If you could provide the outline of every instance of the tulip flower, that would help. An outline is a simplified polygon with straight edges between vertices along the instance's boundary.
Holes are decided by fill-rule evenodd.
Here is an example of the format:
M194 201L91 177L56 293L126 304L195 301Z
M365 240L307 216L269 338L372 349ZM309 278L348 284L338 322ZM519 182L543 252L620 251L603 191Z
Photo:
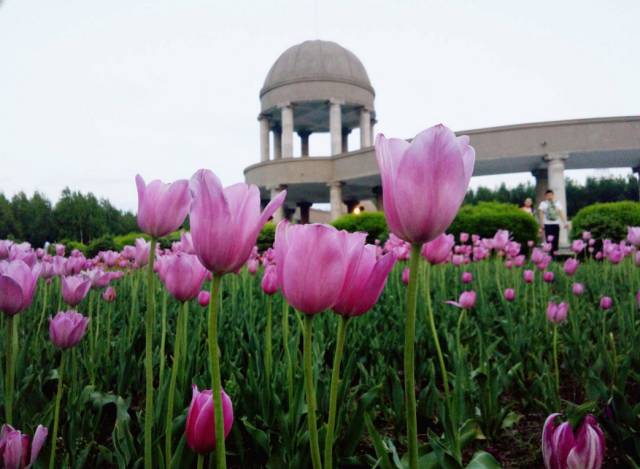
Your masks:
M82 302L87 295L92 285L91 279L83 275L76 275L72 276L61 277L62 293L64 301L70 306L75 306Z
M564 422L556 427L555 421L561 414L555 413L548 416L543 427L542 440L542 450L545 469L599 469L602 465L606 448L604 435L592 414L585 417L574 435L570 422Z
M204 390L200 392L195 384L192 389L192 400L188 410L185 433L187 443L192 450L200 455L209 453L216 449L216 437L215 432L211 430L218 427L214 424L215 419L213 398L211 390ZM234 419L232 402L227 394L222 389L221 393L222 399L224 439L226 439L232 427Z
M155 238L159 238L177 230L183 223L188 213L191 200L190 198L188 180L180 180L170 184L163 183L159 180L155 180L146 185L144 179L137 174L136 181L138 196L138 209L137 218L138 224L142 231Z
M608 310L612 308L613 302L612 298L607 296L604 296L600 298L599 307L603 310Z
M504 250L507 245L509 241L510 234L508 230L498 230L495 234L491 241L492 248L497 251Z
M198 302L200 306L205 307L209 305L210 299L210 293L207 291L202 290L198 295Z
M504 290L504 296L505 300L510 302L514 300L515 298L515 290L512 288L508 288Z
M577 270L577 267L578 269L580 263L577 259L573 258L568 258L565 262L563 267L564 271L567 276L573 276Z
M584 292L584 286L582 283L574 282L572 285L572 291L573 295L577 296L581 296Z
M421 254L430 264L434 265L446 263L451 256L452 249L455 244L455 240L453 235L448 235L444 234L441 234L433 240L426 243L422 246Z
M13 244L13 242L9 240L0 240L0 260L3 260L8 259L10 252L11 247Z
M410 269L407 267L405 267L402 272L401 278L402 282L404 285L408 285L409 284L410 274Z
M246 262L255 246L258 234L267 221L283 203L287 191L280 192L277 197L270 202L264 210L260 213L260 193L256 186L239 183L223 189L218 177L210 170L199 170L192 178L190 184L193 200L190 215L191 234L194 249L203 265L216 275L237 272Z
M461 232L459 235L459 239L460 243L464 244L468 242L469 238L469 234L464 232Z
M47 440L48 431L46 427L39 424L30 443L29 437L20 431L15 429L10 424L5 424L0 431L0 466L9 469L20 469L32 467L35 463L41 450Z
M553 282L555 277L553 272L549 271L545 271L543 275L543 281L547 283L551 283Z
M265 268L263 276L261 283L261 287L264 293L271 295L275 294L278 290L278 281L276 268L274 264L270 264Z
M147 265L149 259L151 243L146 241L144 238L137 238L135 241L135 256L134 258L136 267L142 267Z
M634 227L628 226L627 229L627 238L626 238L629 242L635 246L640 246L640 227Z
M523 279L525 283L533 283L534 279L534 272L531 270L525 270L523 273Z
M560 324L566 321L569 307L568 303L563 302L557 303L550 301L548 303L546 314L549 321L555 324Z
M461 281L466 284L471 283L473 279L473 274L470 272L466 271L461 274Z
M585 247L585 242L581 239L577 239L572 242L572 244L571 248L574 253L578 254L583 251Z
M54 346L64 350L73 347L79 343L86 333L89 319L75 311L68 311L66 312L58 312L53 318L49 318L49 332L50 338Z
M375 143L376 155L382 181L385 215L391 232L408 242L420 245L434 239L445 231L453 220L464 198L473 171L475 160L475 152L467 136L458 137L449 129L442 125L437 125L418 134L410 143L400 139L386 139L383 134L378 135Z
M190 254L184 254L180 253L166 256L162 256L165 264L163 273L160 276L163 283L171 295L179 301L184 302L188 301L197 297L208 272L200 262L197 256Z
M476 300L476 291L465 291L460 294L458 302L452 301L446 301L446 303L450 304L462 309L471 309L475 306Z
M23 260L14 260L12 261L0 261L0 310L9 316L12 316L28 308L32 302L38 276L32 270Z

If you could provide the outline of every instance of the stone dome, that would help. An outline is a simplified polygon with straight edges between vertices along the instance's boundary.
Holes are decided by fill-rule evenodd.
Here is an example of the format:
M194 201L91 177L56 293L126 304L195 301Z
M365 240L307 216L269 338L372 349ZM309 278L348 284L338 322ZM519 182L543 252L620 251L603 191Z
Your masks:
M374 91L365 68L360 60L350 51L335 42L320 40L309 40L291 47L281 54L269 70L260 93L263 112L284 102L317 101L335 99L348 103L373 109Z

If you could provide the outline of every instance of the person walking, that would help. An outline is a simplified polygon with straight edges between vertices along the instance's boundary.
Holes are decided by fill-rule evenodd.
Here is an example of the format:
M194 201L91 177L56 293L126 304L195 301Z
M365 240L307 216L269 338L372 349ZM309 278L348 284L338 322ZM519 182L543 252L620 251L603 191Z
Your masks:
M555 193L551 190L545 191L545 199L539 204L538 211L540 222L540 231L544 233L544 242L552 242L552 255L557 252L559 245L560 223L561 220L565 229L568 227L567 220L563 211L563 208L559 202L555 200Z

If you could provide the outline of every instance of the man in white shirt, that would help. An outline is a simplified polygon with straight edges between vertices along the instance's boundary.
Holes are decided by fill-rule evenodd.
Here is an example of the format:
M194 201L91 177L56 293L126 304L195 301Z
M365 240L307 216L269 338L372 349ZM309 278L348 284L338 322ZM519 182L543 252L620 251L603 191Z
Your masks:
M545 199L539 204L538 211L540 222L540 231L544 233L544 241L548 242L550 237L552 237L552 253L555 253L558 249L560 229L560 221L562 221L565 230L568 226L566 218L562 210L561 204L555 200L555 196L553 190L547 190L545 193Z

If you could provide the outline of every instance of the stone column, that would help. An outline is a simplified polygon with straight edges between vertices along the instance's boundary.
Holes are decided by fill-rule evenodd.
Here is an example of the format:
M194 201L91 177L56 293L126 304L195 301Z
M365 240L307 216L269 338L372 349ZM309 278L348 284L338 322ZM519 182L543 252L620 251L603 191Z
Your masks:
M382 186L375 186L372 190L374 197L374 202L378 211L382 211L384 210L383 201L383 195Z
M561 205L563 211L568 220L567 211L567 207L564 170L565 168L565 161L568 157L568 153L563 152L561 153L550 153L545 156L545 160L547 161L547 173L549 189L550 189L554 192L555 198ZM561 247L565 247L569 245L568 236L568 230L564 228L562 222L561 223L559 245Z
M301 156L304 157L308 157L309 155L309 137L311 133L310 131L306 130L299 130L298 133L299 136L301 141Z
M293 158L293 136L294 122L293 109L290 104L286 104L281 107L282 129L282 137L281 141L282 149L282 158Z
M369 138L372 146L375 142L374 137L375 134L374 131L374 127L377 121L375 119L371 119L369 129L370 127L370 131Z
M310 220L310 208L312 204L308 202L299 202L298 205L300 212L300 223L303 224L308 224Z
M279 207L273 215L273 219L272 221L276 224L283 220L285 217L285 211L284 204L280 207ZM270 195L272 201L282 190L286 189L286 185L277 185L279 186L274 186L270 188Z
M360 148L368 147L372 145L371 138L371 114L369 110L363 107L360 112Z
M331 220L335 220L341 216L345 213L345 209L342 198L342 189L343 183L339 181L335 181L328 184L330 191L331 216Z
M538 207L540 203L544 200L544 194L548 188L547 169L545 168L540 168L532 171L532 175L534 176L536 181L535 188L535 192L534 207L536 220L538 220Z
M334 155L340 154L342 149L342 130L341 107L342 102L335 100L330 100L329 107L329 114L331 142L331 154Z
M282 147L281 140L282 132L280 126L276 126L272 129L273 133L273 146L274 160L278 160L282 158Z
M267 115L261 114L258 118L260 126L260 146L261 162L269 161L270 157L270 150L269 145L270 141L269 134L269 128L270 124Z
M632 168L634 173L638 175L638 183L639 197L639 201L640 199L640 166L635 166L637 167Z
M342 131L342 138L341 149L342 153L345 153L349 151L348 141L348 137L351 131L351 129L347 128L343 128Z

